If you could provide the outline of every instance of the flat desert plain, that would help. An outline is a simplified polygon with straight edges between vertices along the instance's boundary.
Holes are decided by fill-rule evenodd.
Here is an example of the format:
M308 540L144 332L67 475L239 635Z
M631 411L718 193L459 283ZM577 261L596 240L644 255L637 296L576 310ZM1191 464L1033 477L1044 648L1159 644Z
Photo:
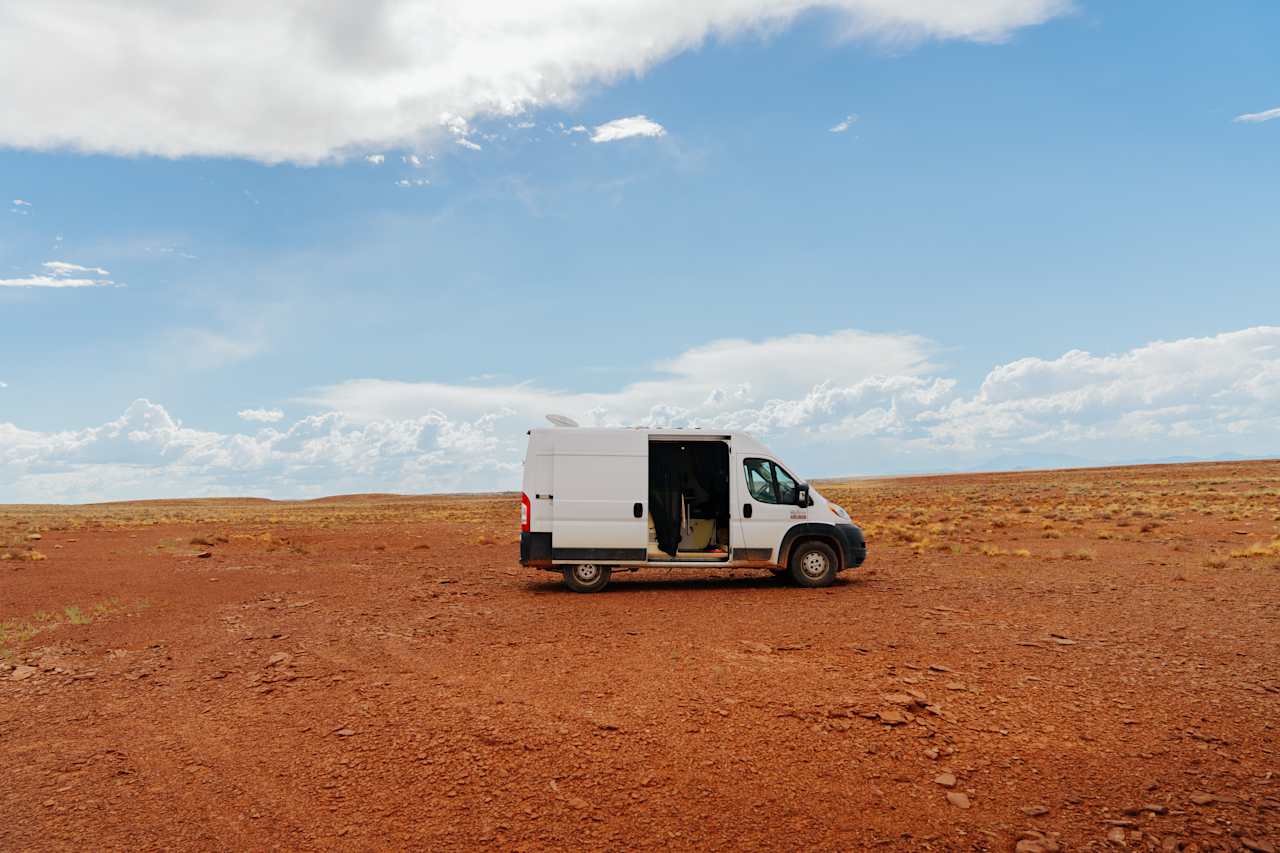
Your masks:
M826 590L799 590L765 573L655 570L618 576L603 594L574 595L553 575L517 565L517 496L350 497L304 502L213 500L0 509L0 849L546 849L1119 850L1275 850L1280 836L1280 462L1253 462L821 483L867 530L869 562Z

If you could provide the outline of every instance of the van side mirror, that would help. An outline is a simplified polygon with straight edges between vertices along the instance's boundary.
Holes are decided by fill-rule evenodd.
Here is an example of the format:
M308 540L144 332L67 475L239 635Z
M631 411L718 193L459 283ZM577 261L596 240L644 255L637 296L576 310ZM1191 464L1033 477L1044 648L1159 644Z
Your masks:
M797 506L804 508L813 505L810 496L809 487L807 483L798 484L796 502Z

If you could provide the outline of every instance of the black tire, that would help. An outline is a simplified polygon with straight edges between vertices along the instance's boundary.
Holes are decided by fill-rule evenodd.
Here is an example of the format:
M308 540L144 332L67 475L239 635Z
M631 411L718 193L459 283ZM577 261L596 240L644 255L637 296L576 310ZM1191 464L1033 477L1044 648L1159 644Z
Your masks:
M609 567L591 563L565 566L563 570L564 583L571 590L578 593L588 593L597 592L605 588L610 579L611 571Z
M835 580L838 570L838 561L834 550L824 542L811 540L795 547L790 557L789 568L791 577L799 586L811 588L830 586Z

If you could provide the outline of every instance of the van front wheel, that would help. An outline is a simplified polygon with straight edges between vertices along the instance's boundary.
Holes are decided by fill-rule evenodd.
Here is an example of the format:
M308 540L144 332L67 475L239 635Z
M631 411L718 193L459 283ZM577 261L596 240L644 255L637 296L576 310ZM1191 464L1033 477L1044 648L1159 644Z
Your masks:
M597 592L603 589L609 582L611 571L608 567L589 563L567 566L563 570L564 582L567 587L576 592L581 593Z
M831 585L835 580L837 572L837 561L835 553L828 545L820 541L810 541L797 546L790 558L789 567L791 576L796 583L803 587L823 587Z

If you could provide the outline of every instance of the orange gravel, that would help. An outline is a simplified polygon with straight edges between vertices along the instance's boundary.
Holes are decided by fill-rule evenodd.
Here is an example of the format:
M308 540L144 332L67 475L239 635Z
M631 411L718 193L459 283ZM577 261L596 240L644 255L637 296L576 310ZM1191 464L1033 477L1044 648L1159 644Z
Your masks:
M0 849L670 849L1011 850L1270 850L1280 842L1280 463L1261 462L860 481L823 485L868 531L869 562L828 590L802 591L763 573L659 570L619 575L603 594L573 595L553 575L517 565L517 500L512 496L402 498L366 495L313 502L205 501L0 509Z

